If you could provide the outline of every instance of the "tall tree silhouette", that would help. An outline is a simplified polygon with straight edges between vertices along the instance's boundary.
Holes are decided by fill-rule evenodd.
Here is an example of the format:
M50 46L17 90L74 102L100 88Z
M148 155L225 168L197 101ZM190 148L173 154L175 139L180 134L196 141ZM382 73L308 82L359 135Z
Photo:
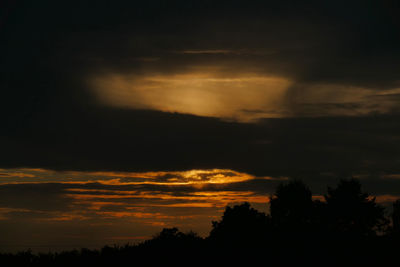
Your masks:
M324 196L327 204L327 219L326 223L330 232L338 234L355 235L375 235L377 230L380 230L387 222L384 215L384 208L379 205L375 202L375 197L371 197L368 193L362 192L360 182L355 179L350 179L348 180L341 180L336 188L332 188L328 187L328 194Z
M209 236L210 240L229 244L236 244L253 243L254 245L262 241L267 233L269 220L265 213L260 212L251 207L249 203L245 202L245 203L231 207L227 206L221 220L212 222L212 229Z
M286 184L280 184L275 193L271 198L270 203L270 212L273 225L278 231L289 232L295 232L304 231L308 226L311 223L313 207L312 194L309 188L300 180L294 180Z

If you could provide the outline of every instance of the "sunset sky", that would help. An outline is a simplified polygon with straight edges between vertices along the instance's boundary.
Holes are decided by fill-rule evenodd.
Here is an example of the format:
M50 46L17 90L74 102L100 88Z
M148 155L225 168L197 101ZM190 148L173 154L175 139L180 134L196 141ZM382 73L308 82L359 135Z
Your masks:
M204 237L210 232L212 220L219 220L226 205L248 201L257 209L268 213L268 199L278 184L294 178L302 179L310 186L316 199L321 199L328 186L334 186L340 178L353 176L360 179L366 191L377 196L377 202L387 205L400 196L400 3L393 0L333 1L185 0L107 1L39 1L5 0L0 3L0 100L0 251L13 251L30 248L37 251L57 250L139 242L152 236L163 228L176 226L185 231L194 230Z

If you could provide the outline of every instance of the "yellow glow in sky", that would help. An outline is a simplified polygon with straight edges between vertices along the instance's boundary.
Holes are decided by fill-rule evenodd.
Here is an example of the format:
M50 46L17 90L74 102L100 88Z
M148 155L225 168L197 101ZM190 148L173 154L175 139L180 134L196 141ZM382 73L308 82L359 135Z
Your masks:
M227 169L212 169L180 171L137 172L103 172L57 171L42 169L35 169L19 168L17 169L0 169L0 175L2 178L0 184L15 183L31 183L52 182L77 184L89 182L97 182L109 185L134 184L176 185L191 185L214 184L219 184L241 182L256 178L252 175ZM263 177L263 179L274 179L270 177Z
M389 96L399 94L399 88L378 91L374 89L336 84L306 84L296 83L286 78L258 73L245 72L231 73L224 71L216 67L203 68L199 67L190 72L175 74L155 74L150 73L143 75L111 73L90 78L90 85L93 90L94 94L101 103L110 106L137 109L146 109L221 118L227 120L246 122L251 122L261 118L275 118L299 116L313 117L324 116L358 116L372 113L386 113L396 108L398 103Z
M93 78L91 83L95 93L100 101L108 105L140 109L149 109L167 112L174 112L242 121L250 121L262 117L281 117L279 110L282 108L282 103L287 89L290 85L290 81L280 77L264 76L257 74L247 73L227 75L210 70L182 74L166 75L149 74L144 76L125 75L113 73Z

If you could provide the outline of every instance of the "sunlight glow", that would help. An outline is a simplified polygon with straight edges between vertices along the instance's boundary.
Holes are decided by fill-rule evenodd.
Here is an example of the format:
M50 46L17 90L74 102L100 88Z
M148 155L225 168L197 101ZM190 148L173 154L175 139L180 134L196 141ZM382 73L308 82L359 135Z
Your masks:
M156 74L148 74L144 76L128 75L113 73L92 78L90 81L93 91L99 100L107 105L137 109L150 109L168 112L174 112L221 118L230 120L249 121L263 117L281 117L278 111L282 108L282 101L291 82L283 78L271 76L264 76L253 73L239 73L231 74L221 73L213 69L205 69L186 73L166 75Z

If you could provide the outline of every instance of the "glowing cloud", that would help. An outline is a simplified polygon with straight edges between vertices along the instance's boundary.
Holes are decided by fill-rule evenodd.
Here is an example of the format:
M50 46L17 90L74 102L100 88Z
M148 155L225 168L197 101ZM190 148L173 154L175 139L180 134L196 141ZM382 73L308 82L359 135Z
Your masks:
M140 109L150 109L168 112L175 112L243 121L250 121L262 117L280 117L283 98L290 84L288 80L278 77L266 76L250 73L241 73L228 75L211 69L187 73L171 75L165 75L149 74L144 76L126 75L111 73L107 75L93 78L91 83L95 93L100 101L108 105Z

